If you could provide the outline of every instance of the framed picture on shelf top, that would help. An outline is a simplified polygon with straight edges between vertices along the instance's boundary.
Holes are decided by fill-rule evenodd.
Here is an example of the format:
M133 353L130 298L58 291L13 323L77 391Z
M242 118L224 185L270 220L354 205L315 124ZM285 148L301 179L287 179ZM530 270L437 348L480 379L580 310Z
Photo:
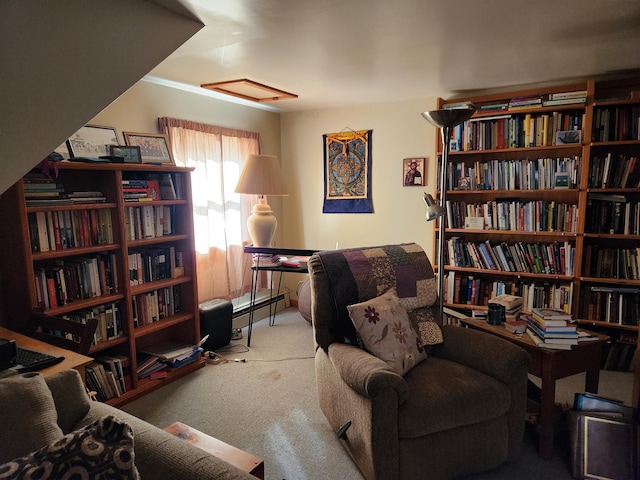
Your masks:
M120 143L116 129L112 127L86 124L67 140L67 145L70 157L84 157L95 158L109 154L109 150L108 146L113 144L120 145Z
M139 146L130 146L110 145L109 147L110 151L109 155L112 157L123 157L123 163L141 163L141 152Z
M140 148L141 162L145 163L162 164L175 165L167 135L163 134L138 133L130 132L123 132L127 146L136 146Z
M403 186L424 186L424 175L426 158L405 158L403 161Z

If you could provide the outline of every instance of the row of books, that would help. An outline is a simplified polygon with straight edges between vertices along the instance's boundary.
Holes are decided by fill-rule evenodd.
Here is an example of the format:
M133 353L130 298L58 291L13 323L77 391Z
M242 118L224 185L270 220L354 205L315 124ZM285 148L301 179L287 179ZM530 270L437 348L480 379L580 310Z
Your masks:
M175 200L183 198L183 178L181 174L176 174L164 173L160 175L147 175L143 178L122 178L122 185L123 197L126 202L149 202L161 200Z
M74 301L91 298L114 293L118 291L117 272L117 263L114 253L108 254L99 254L89 257L75 257L62 260L57 260L54 264L37 266L34 271L37 305L46 309L58 307Z
M91 318L97 318L98 324L92 342L94 346L101 342L121 337L124 333L122 325L121 310L119 301L114 301L88 308L78 310L65 314L61 315L61 317L80 323L84 324Z
M160 237L174 234L175 205L145 205L138 207L125 207L125 230L126 236L129 241L134 240Z
M447 225L449 229L471 228L477 228L478 224L468 221L469 218L482 218L481 229L537 232L541 231L558 232L577 232L578 208L577 204L562 203L554 201L539 200L533 201L507 200L493 200L480 203L469 203L462 201L453 201L447 200L445 204L447 211Z
M182 294L181 285L176 285L159 289L149 292L132 296L132 300L133 324L135 328L153 323L180 312Z
M119 397L131 388L131 370L129 358L123 355L118 354L114 355L99 355L96 360L85 367L85 382L88 388L94 392L98 401L104 402L112 398Z
M450 141L451 151L463 151L496 150L511 148L524 148L540 146L550 146L571 143L580 144L582 137L582 128L584 121L584 110L574 112L555 112L548 114L533 115L529 113L520 115L512 114L502 114L489 117L478 117L468 120L452 129L452 137Z
M168 246L164 247L152 247L139 251L128 253L129 275L129 279L130 285L139 285L149 282L170 278L177 278L184 275L184 270L183 255L182 251L177 251L174 246Z
M624 154L613 154L610 152L603 156L595 155L590 159L589 168L588 184L589 188L636 188L640 187L640 163L636 155L631 156Z
M581 291L580 314L583 319L594 320L623 325L638 325L640 314L640 288L631 287L599 286L592 286L589 288L585 288Z
M457 267L504 271L571 276L573 271L575 246L567 242L536 243L520 242L506 243L508 242L493 243L489 240L482 242L471 242L460 236L454 236L446 240L448 256L448 264Z
M596 107L594 110L594 114L592 130L592 141L597 142L640 140L640 105L624 105L626 106Z
M23 187L25 198L25 203L27 207L70 205L76 204L99 203L104 203L106 198L101 191L75 191L66 193L63 185L48 177L41 173L35 172L29 172L23 179Z
M526 282L518 279L511 282L482 277L477 275L460 272L448 272L445 281L445 302L451 304L466 304L472 306L483 306L488 304L490 300L504 295L517 296L522 299L523 310L530 311L534 308L541 308L545 307L571 310L573 288L571 284Z
M138 355L139 359L137 369L138 378L153 377L153 373L180 368L196 361L199 357L203 349L199 346L171 340L161 342L139 350Z
M630 339L627 341L618 341L612 342L608 345L608 349L602 367L603 370L618 371L632 371L632 361L637 348L637 341Z
M27 215L31 247L33 253L43 252L70 248L112 244L114 242L111 209L90 209L88 210L75 210L39 211Z
M640 247L632 248L609 248L598 245L589 244L584 245L583 266L583 270L584 276L599 278L611 278L631 280L640 280Z
M477 161L470 165L463 162L449 162L447 179L448 190L540 190L560 188L576 188L580 179L581 156L576 156L551 158L523 159ZM439 183L436 188L440 189Z
M640 234L640 201L634 201L630 199L625 195L614 195L593 193L589 193L587 199L587 203L585 229L585 233L597 233L635 235Z

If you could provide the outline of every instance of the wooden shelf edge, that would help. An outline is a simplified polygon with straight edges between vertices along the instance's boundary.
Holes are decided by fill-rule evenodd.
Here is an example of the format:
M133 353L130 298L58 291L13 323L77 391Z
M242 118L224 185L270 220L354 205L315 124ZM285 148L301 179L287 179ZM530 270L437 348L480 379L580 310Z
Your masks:
M197 361L193 362L175 370L168 372L167 378L154 380L148 379L144 379L140 380L136 388L132 389L121 396L109 400L105 403L115 407L120 407L149 393L160 388L168 383L172 382L189 374L205 366L206 364L204 357L200 357Z

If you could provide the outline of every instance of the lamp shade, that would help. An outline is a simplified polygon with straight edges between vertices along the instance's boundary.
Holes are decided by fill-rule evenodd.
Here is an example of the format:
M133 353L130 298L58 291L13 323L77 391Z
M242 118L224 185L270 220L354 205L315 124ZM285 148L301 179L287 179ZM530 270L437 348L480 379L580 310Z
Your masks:
M422 112L422 116L435 126L440 128L449 127L453 127L469 119L473 115L476 110L475 106L471 103L466 106L461 108L443 109Z
M271 155L264 155L250 154L245 163L235 190L235 193L265 195L288 195L288 191L284 180L284 176L280 167L277 156Z

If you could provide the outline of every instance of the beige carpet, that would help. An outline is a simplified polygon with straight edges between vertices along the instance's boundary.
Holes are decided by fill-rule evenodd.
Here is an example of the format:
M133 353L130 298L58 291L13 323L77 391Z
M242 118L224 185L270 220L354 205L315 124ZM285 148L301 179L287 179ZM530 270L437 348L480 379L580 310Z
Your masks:
M363 479L347 454L340 446L318 406L314 376L312 328L295 309L289 309L277 315L275 326L269 327L266 319L254 324L251 350L246 349L246 328L242 340L232 342L232 351L220 352L229 359L243 359L247 361L210 365L127 405L123 409L161 427L178 420L264 459L266 479L273 480ZM562 432L557 436L554 458L550 461L539 460L536 450L537 433L532 428L527 434L522 454L518 460L493 471L465 477L469 479L570 479L568 443ZM616 372L602 372L600 394L630 401L632 375ZM557 397L559 402L572 402L574 391L582 391L584 376L577 375L558 382Z

